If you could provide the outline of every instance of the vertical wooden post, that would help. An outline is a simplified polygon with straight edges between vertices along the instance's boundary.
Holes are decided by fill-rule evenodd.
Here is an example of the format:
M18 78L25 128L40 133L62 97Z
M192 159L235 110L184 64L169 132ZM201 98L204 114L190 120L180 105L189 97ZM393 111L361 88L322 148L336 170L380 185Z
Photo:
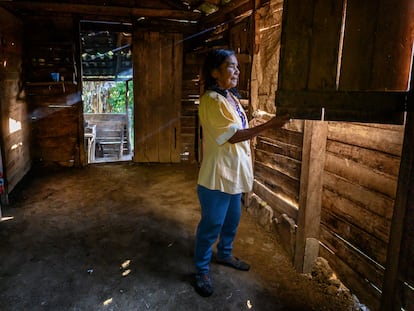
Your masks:
M391 227L390 239L388 247L386 267L383 284L381 302L381 311L392 311L401 310L401 289L399 280L399 276L405 274L410 260L413 261L411 257L408 248L414 247L404 239L409 237L403 233L408 230L409 226L414 226L409 221L414 219L414 112L408 112L400 167L397 191Z
M252 16L253 16L252 20L253 28L253 37L254 39L252 40L253 46L253 54L257 54L259 53L260 45L260 15L257 10L260 8L260 1L258 0L252 0L253 8L253 12Z
M327 132L327 122L305 120L304 127L304 131L301 174L299 200L299 209L297 227L295 254L294 257L294 265L297 271L305 273L309 273L319 252L319 234L322 190L322 177L325 163L325 159Z

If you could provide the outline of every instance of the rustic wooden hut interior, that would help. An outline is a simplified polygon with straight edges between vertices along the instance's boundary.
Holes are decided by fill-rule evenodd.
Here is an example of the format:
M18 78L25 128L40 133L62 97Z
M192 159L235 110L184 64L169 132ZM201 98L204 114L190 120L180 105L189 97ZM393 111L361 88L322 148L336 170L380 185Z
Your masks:
M199 77L201 63L206 52L213 48L229 48L236 51L241 71L239 86L242 102L250 118L265 120L275 114L289 113L293 120L281 130L269 131L253 140L255 181L253 191L243 197L244 206L255 221L276 236L297 272L310 274L318 258L325 258L343 284L370 310L414 310L414 123L412 87L414 20L414 2L410 0L357 1L353 0L300 1L296 0L206 0L30 1L0 1L0 35L1 173L2 209L14 207L9 200L33 171L62 167L66 170L87 170L106 154L132 165L155 168L159 165L197 166L202 157L202 137L196 112L201 89ZM126 86L126 112L110 114L103 110L86 113L83 88L89 81L111 82L120 81ZM0 282L7 282L7 275L1 274Z

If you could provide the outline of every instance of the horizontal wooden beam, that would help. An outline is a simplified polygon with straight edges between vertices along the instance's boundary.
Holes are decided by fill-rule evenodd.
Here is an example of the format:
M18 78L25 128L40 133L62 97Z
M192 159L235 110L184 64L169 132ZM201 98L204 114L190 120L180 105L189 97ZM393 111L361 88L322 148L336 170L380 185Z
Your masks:
M41 2L19 1L8 1L1 4L7 9L41 13L53 13L72 14L102 16L125 17L137 18L144 17L180 19L193 21L199 19L202 15L201 13L189 11L164 9L143 8L131 7L108 6L104 5L95 5L77 4L53 2Z
M407 92L367 91L288 91L280 90L276 92L276 105L278 114L290 114L292 118L297 119L323 120L330 121L367 122L372 123L403 124L404 120L404 111L410 110Z
M253 4L251 0L238 0L236 1L232 1L228 3L228 5L222 7L216 12L207 16L207 17L201 19L199 23L204 29L226 23L230 21L234 18L238 17L244 13L248 12L252 13L253 8Z

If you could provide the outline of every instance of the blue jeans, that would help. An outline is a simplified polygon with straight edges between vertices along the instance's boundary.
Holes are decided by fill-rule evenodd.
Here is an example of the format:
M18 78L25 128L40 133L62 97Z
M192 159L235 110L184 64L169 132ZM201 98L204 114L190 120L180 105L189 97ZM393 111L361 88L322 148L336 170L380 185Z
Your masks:
M232 251L233 241L236 234L240 219L241 213L241 194L229 194L216 190L211 190L199 185L198 184L197 191L201 207L201 219L198 225L197 229L195 247L195 255L194 257L195 265L198 274L209 273L209 265L212 255L212 247L219 237L219 242L217 245L217 256L220 258L226 258L232 255Z

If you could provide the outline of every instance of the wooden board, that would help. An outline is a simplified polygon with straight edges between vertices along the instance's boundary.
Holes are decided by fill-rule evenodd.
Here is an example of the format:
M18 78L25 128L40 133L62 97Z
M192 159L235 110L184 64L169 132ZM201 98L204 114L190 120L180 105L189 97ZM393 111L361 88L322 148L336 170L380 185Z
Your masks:
M391 220L393 212L394 200L388 196L353 182L341 176L332 173L328 171L325 171L323 176L324 188L335 193L339 196L343 197L357 205L368 210L373 213L387 220Z
M381 288L383 280L384 267L374 263L360 251L352 245L346 242L342 237L331 231L326 227L322 225L321 228L321 236L320 241L335 253L335 255L357 274L367 280L378 288Z
M302 156L302 147L283 143L283 142L273 140L263 136L259 136L257 139L256 148L257 150L261 150L263 152L267 152L273 154L279 154L290 158L294 160L300 161Z
M297 0L285 0L282 31L281 60L278 90L276 94L276 101L278 112L289 113L295 118L318 120L335 120L402 124L407 102L405 98L409 82L412 53L412 20L413 8L410 0L402 0L396 5L394 0L387 0L379 2L351 0L347 1L308 1L304 3Z
M276 106L280 114L290 114L292 118L334 121L341 121L381 123L403 124L406 107L406 92L376 92L368 91L364 92L350 91L303 91L279 90L276 94Z
M379 239L385 243L388 242L390 230L390 222L381 216L377 215L347 199L325 188L322 195L322 208L341 218L346 219L351 223L362 229L368 234Z
M342 122L329 122L328 127L328 139L341 142L348 144L386 153L399 157L401 156L403 137L403 126L392 126L386 125L386 128L380 128L376 127L371 124L366 124L366 125L354 123Z
M339 258L333 250L326 247L325 245L321 244L320 247L320 256L328 260L330 267L335 271L339 278L345 285L349 289L356 295L361 303L365 305L372 310L379 310L380 301L380 292L371 285L365 278L358 274L352 269L343 261Z
M347 144L331 140L327 140L327 151L340 157L353 161L370 168L375 171L379 172L396 177L398 177L399 171L400 161L400 157L387 153L383 153L375 150ZM400 137L399 133L396 134Z
M347 14L341 70L340 89L345 90L406 90L409 84L409 80L412 54L411 55L412 41L412 18L414 10L411 0L397 0L369 1L347 0Z
M339 236L348 243L359 250L364 253L366 257L372 260L371 265L374 262L385 267L387 243L379 239L375 236L368 234L364 229L353 223L352 219L345 217L339 213L332 212L326 209L322 209L321 214L321 225L325 226L326 230L330 230L335 236ZM347 262L346 257L342 261Z
M325 170L329 172L345 178L356 184L389 196L391 198L395 198L397 183L397 177L374 171L370 168L348 159L340 157L331 153L326 153L326 159Z
M180 35L152 32L148 32L137 30L134 34L134 99L136 104L134 109L135 117L135 147L134 162L180 162L180 113L181 109L182 49L181 44L176 44L181 39Z
M310 273L315 259L318 255L318 245L313 242L319 238L320 215L321 210L322 188L323 184L322 179L323 168L325 159L327 132L327 123L318 121L305 121L303 137L303 148L300 183L299 202L299 211L298 215L295 254L294 265L297 271L305 273Z
M253 187L253 192L270 206L273 210L276 216L279 217L283 214L285 214L296 221L297 220L298 210L297 202L288 201L284 198L270 190L270 189L263 184L255 179Z
M275 170L265 164L261 162L256 161L254 166L254 170L255 178L267 187L273 192L280 195L288 198L294 202L297 202L299 199L299 180L295 180L295 179L288 176L277 170Z
M300 173L301 165L300 161L291 158L283 155L267 152L263 150L256 149L255 156L255 161L265 164L267 167L277 171L299 182L300 178Z

